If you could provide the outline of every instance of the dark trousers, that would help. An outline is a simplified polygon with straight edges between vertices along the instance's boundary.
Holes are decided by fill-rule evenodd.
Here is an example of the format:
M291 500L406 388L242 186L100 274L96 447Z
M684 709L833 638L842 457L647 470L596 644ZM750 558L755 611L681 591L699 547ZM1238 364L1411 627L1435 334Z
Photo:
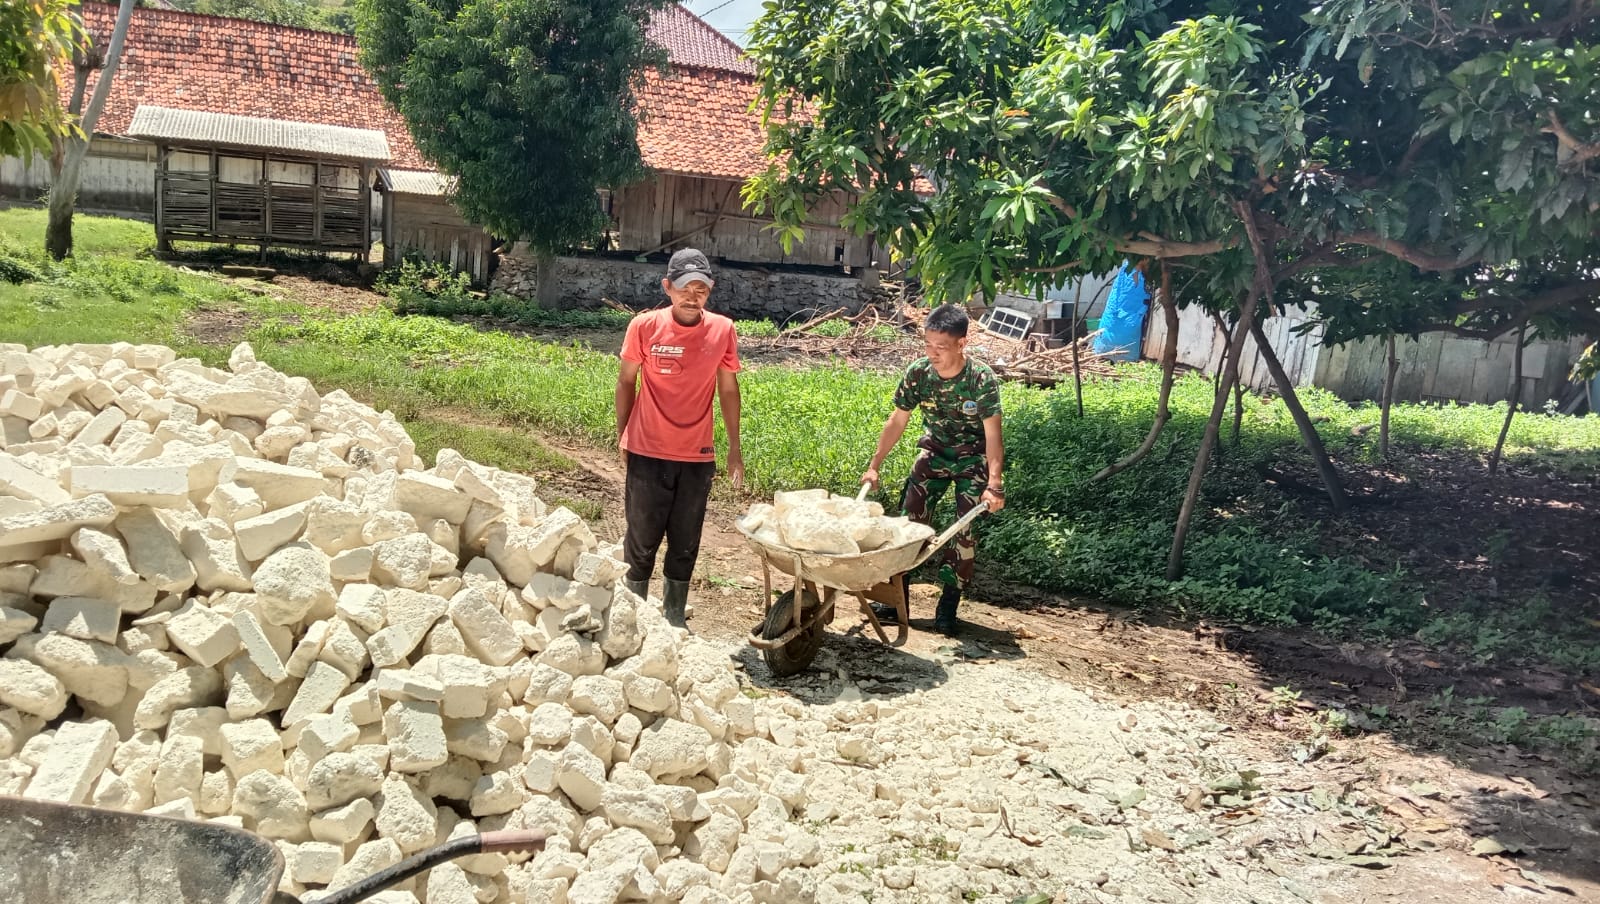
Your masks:
M661 571L667 579L686 581L691 578L698 554L705 511L715 471L715 462L681 462L643 456L629 452L627 456L625 495L626 532L624 542L624 559L628 566L627 580L644 581L651 577L661 543L665 539L667 548Z

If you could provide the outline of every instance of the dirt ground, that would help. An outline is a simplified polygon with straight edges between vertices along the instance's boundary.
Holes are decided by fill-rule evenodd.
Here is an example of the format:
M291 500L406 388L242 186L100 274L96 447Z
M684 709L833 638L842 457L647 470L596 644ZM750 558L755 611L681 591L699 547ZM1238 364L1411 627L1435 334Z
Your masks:
M704 532L690 628L709 640L725 643L754 685L808 701L835 676L849 674L866 692L892 698L904 694L946 663L998 663L1033 674L1043 687L1066 686L1126 705L1159 702L1203 708L1229 727L1233 740L1250 750L1269 790L1282 796L1327 787L1364 803L1394 837L1387 847L1356 831L1362 821L1346 815L1340 842L1347 854L1327 871L1328 886L1305 900L1487 902L1536 896L1600 901L1600 785L1541 754L1508 746L1441 752L1413 748L1383 730L1319 742L1315 730L1319 711L1351 711L1363 703L1393 704L1451 688L1459 698L1482 693L1536 712L1593 711L1593 698L1568 676L1442 663L1407 647L1327 643L1304 633L1153 621L1123 610L985 579L982 572L962 610L963 628L954 639L930 632L935 586L914 584L910 640L899 650L883 646L851 604L841 605L813 672L790 679L775 679L744 639L761 618L761 564L731 525L749 503L719 484ZM613 458L553 441L550 445L582 463L584 476L566 482L563 492L581 491L605 507L596 531L607 540L620 536L621 469ZM1321 861L1328 852L1313 839L1293 845L1280 838L1273 853L1281 860ZM1191 889L1188 900L1218 900Z
M1543 897L1600 900L1600 783L1549 756L1509 745L1440 749L1377 728L1349 736L1324 730L1328 712L1354 715L1364 706L1396 706L1442 693L1524 707L1530 713L1596 714L1600 692L1577 676L1451 660L1412 644L1332 643L1306 633L1175 622L995 581L982 573L962 609L963 628L954 639L931 633L932 585L913 587L912 632L904 648L880 645L851 604L841 606L813 670L792 679L775 679L744 638L761 617L761 565L731 525L750 503L719 481L702 541L691 629L726 648L753 688L815 706L834 702L845 684L874 700L910 699L929 706L950 705L925 691L989 664L1033 677L1043 700L1071 692L1114 705L1203 710L1227 727L1233 756L1249 758L1274 806L1316 812L1295 837L1234 832L1248 872L1272 888L1257 900L1301 899L1312 902L1452 901L1473 902ZM1597 485L1517 466L1489 492L1475 472L1455 460L1421 457L1407 464L1411 479L1374 469L1352 471L1352 487L1370 498L1326 542L1381 568L1398 563L1443 587L1440 599L1493 598L1499 586L1542 586L1575 617L1600 615L1593 554L1580 540L1592 536ZM582 466L553 480L548 490L599 505L595 531L603 540L620 537L622 471L614 455L541 437ZM369 291L282 275L268 291L344 312L372 306ZM203 341L226 342L249 325L228 312L202 312L190 328ZM1217 888L1183 882L1172 857L1150 862L1175 873L1169 900L1233 901ZM770 342L751 348L751 357L774 363L812 361L812 350ZM617 336L604 333L541 337L608 348ZM1071 900L1114 901L1123 892L1115 885L1088 887Z

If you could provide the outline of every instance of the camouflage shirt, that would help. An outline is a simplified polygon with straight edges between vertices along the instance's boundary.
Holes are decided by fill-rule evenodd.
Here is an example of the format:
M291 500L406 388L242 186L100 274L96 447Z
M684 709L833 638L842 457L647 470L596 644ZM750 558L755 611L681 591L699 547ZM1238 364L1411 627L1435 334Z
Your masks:
M926 429L918 445L933 452L954 451L965 447L964 454L980 454L986 446L982 420L1001 414L998 380L987 365L969 358L959 375L946 379L940 376L928 358L923 357L909 366L895 393L893 401L896 408L909 411L921 408Z

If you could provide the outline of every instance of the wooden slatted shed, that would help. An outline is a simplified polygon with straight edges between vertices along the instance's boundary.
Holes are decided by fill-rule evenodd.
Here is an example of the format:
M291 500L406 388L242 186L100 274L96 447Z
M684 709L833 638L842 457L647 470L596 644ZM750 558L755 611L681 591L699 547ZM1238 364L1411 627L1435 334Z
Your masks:
M127 135L156 144L155 218L158 248L165 251L173 240L255 245L354 254L365 260L371 248L371 171L391 158L387 138L382 131L140 105L135 112Z

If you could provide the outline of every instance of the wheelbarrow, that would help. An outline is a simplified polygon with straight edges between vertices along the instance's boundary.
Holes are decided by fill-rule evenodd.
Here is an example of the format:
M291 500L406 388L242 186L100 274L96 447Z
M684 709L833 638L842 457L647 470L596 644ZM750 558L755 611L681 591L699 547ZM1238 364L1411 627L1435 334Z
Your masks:
M906 643L909 627L909 610L904 577L951 541L989 508L982 501L943 532L933 537L852 555L828 555L797 550L759 538L742 523L737 526L763 565L764 620L749 632L748 643L760 651L770 670L779 677L800 673L808 668L822 645L826 625L832 623L840 593L854 595L881 642L897 647ZM897 637L891 642L871 606L872 601L893 606L898 616ZM774 597L772 570L793 577L793 588ZM857 500L864 497L868 488L864 484Z
M285 861L273 841L250 832L213 823L20 798L0 797L0 898L32 904L299 904L299 898L277 891ZM545 836L540 832L509 830L462 837L426 850L344 888L306 896L320 904L348 904L362 900L445 861L474 854L496 852L533 852L542 848Z

